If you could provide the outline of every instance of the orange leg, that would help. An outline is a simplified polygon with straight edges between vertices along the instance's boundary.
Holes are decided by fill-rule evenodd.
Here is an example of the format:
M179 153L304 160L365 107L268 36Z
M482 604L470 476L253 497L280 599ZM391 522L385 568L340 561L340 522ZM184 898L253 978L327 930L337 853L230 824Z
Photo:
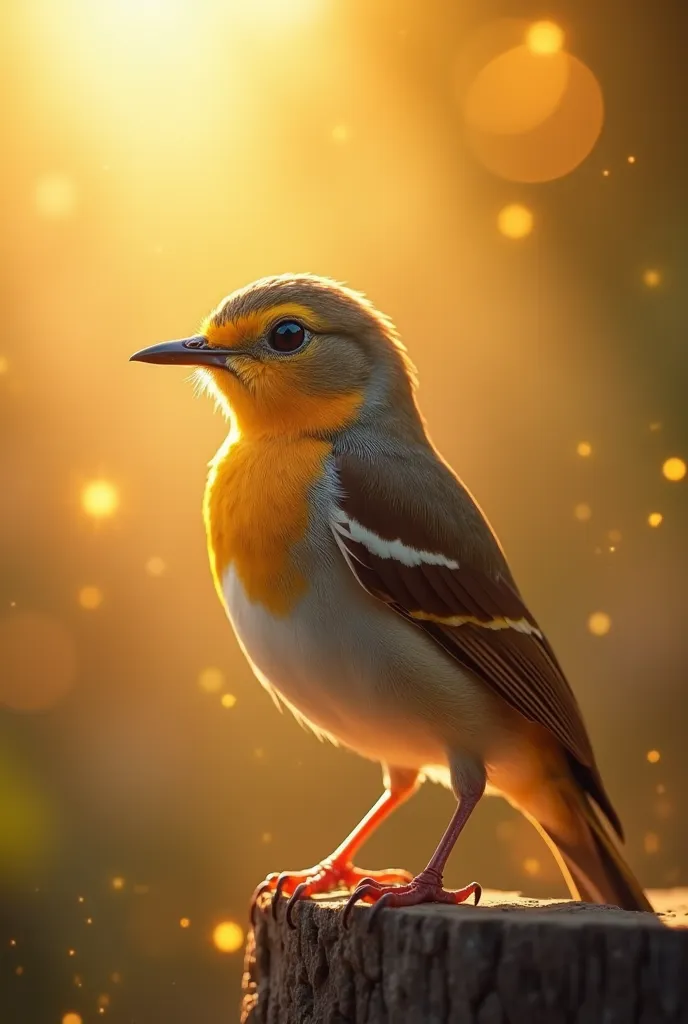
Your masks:
M263 892L273 891L272 911L276 914L280 895L290 896L287 908L287 922L292 924L292 912L295 902L319 893L327 893L343 888L351 890L365 880L382 885L407 884L413 879L409 872L399 869L389 869L378 871L368 871L355 867L352 862L353 856L379 825L392 811L412 795L419 786L418 774L412 770L391 768L386 772L385 791L377 802L334 852L318 864L305 870L270 874L255 891L252 898L252 909Z

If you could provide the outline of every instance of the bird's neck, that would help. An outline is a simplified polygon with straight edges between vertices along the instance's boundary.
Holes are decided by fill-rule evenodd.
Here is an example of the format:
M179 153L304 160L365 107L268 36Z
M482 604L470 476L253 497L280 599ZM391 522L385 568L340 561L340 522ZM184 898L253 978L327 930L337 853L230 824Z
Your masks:
M332 449L328 441L310 436L240 437L234 441L230 435L211 463L205 495L204 512L210 561L218 593L223 601L226 575L230 571L235 573L249 600L262 605L276 615L285 616L306 590L306 582L292 559L293 549L305 535L308 525L311 488L323 473L326 460Z

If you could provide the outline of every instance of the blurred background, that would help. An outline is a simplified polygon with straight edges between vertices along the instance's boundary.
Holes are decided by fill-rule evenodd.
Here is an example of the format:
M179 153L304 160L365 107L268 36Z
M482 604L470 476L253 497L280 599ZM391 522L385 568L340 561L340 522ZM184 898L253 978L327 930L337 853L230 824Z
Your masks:
M1 13L2 184L0 382L0 1020L5 1024L88 1024L99 1019L142 1024L209 1024L236 1019L249 895L268 870L305 867L330 852L381 792L378 767L317 742L274 708L243 660L210 583L200 511L206 466L227 428L208 402L195 398L184 371L127 364L129 353L157 341L193 333L202 317L229 291L267 273L308 270L347 281L395 319L421 374L420 400L435 441L474 492L502 539L525 597L551 637L583 706L605 779L628 830L627 858L647 887L688 884L685 729L688 461L685 32L681 1L559 0L552 6L519 0L7 0ZM451 860L447 880L553 897L566 893L557 868L535 831L500 799L481 804ZM452 811L450 794L429 784L368 843L361 864L422 869Z

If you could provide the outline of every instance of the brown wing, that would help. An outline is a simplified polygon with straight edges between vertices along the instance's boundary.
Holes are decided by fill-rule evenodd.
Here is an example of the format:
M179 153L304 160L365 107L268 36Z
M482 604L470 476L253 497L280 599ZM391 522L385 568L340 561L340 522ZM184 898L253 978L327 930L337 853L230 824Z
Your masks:
M601 807L620 837L623 829L605 791L578 703L550 646L520 596L494 534L473 499L457 479L433 454L432 460L419 453L420 464L389 458L374 464L350 455L338 455L336 462L341 487L340 510L332 529L351 569L365 589L421 628L466 668L480 677L520 714L548 729L567 751L574 775Z

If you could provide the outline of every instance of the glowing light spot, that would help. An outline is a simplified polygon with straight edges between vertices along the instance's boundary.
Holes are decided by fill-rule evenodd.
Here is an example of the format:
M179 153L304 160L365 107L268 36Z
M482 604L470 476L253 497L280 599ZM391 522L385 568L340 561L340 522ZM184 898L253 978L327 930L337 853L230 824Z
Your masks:
M653 832L647 832L644 837L644 849L646 853L651 855L657 853L660 848L660 840L658 835Z
M218 668L214 667L207 667L201 671L198 677L198 685L200 689L207 693L217 693L222 689L225 683L224 673Z
M232 694L227 693L222 695L221 700L221 705L225 708L230 709L234 707L237 702L237 698Z
M629 155L626 161L630 164L635 164L636 162L636 157L633 155Z
M555 54L562 49L564 41L564 32L555 22L544 20L535 23L529 28L526 37L526 45L532 53L542 55Z
M102 604L103 598L103 593L97 586L86 586L81 588L78 594L78 602L81 607L88 610L95 610Z
M111 887L116 891L120 891L124 889L125 885L125 879L120 876L114 876L111 881Z
M82 1017L78 1013L74 1012L69 1012L63 1015L61 1024L82 1024Z
M602 175L605 177L609 177L610 173L611 172L607 169L605 169L602 171Z
M646 269L643 274L643 283L649 288L655 288L659 286L662 280L661 273L655 269Z
M81 500L84 511L89 515L95 518L103 518L112 516L117 510L119 503L119 495L115 486L107 480L97 479L86 484L82 491Z
M111 982L114 984L119 984L121 981L121 974L118 972L113 972L110 977Z
M652 432L656 432L661 430L662 426L661 422L653 422L649 424L649 430Z
M265 758L265 753L264 749L259 747L260 748L255 748L253 752L254 756L257 760L261 760Z
M146 561L145 570L147 574L154 577L158 577L164 574L166 570L166 564L162 558L155 556Z
M591 507L586 503L578 503L574 509L574 515L576 519L582 522L589 521L592 515Z
M273 839L272 833L268 832L264 832L261 836L261 842L265 844L271 843Z
M612 529L608 531L608 539L614 544L619 543L622 538L621 532L617 529Z
M24 971L24 967L20 965L15 968L15 975L19 976L23 975Z
M676 457L670 457L663 463L662 472L665 478L670 481L677 482L683 479L686 474L686 463L682 458Z
M98 1007L103 1010L109 1007L110 1003L110 997L108 993L104 993L99 996L97 1002Z
M650 527L656 528L662 523L663 519L663 515L658 512L653 512L655 513L650 513L647 520Z
M541 863L535 858L526 858L523 863L523 869L529 876L533 877L539 874L541 870Z
M500 232L506 237L512 239L520 239L530 234L533 228L533 214L528 208L520 204L511 204L501 209L498 215L497 225Z
M83 985L83 980L81 976L82 975L77 974L75 976L74 974L73 982L76 987L81 988Z
M79 896L78 898L78 902L80 903L84 903L85 899L83 896Z
M581 457L589 457L592 453L592 445L588 442L583 441L583 442L578 443L576 450L577 454Z
M179 922L180 927L183 929L187 929L190 925L190 919L187 917L182 917Z
M658 795L664 795L666 792L666 786L661 783L657 784L657 785L655 790Z
M463 103L464 114L468 128L492 137L499 136L512 140L536 129L554 115L567 87L569 73L568 58L563 54L554 55L545 60L535 54L524 44L501 52L480 68L470 84Z
M72 688L76 672L76 654L72 638L58 622L30 613L13 612L0 621L0 703L20 711L38 711L55 707Z
M606 612L595 612L590 615L588 619L588 628L591 633L596 636L604 636L611 630L611 618Z
M659 762L661 758L661 755L659 751L655 749L647 751L646 757L647 761L652 764L655 764Z
M332 130L331 137L334 142L341 145L345 144L350 141L352 133L348 125L344 124L337 124Z
M75 949L71 948L68 951L68 956L70 957L74 957L76 952Z
M34 204L37 212L40 216L54 220L65 219L75 212L77 201L77 190L74 181L66 175L55 173L41 176L36 183L34 193Z
M223 921L216 926L213 932L213 943L218 950L225 953L235 953L243 947L244 939L244 934L242 928L236 923L232 921Z
M12 947L16 947L17 943L15 939L11 939L9 943L10 946Z
M8 373L9 369L9 362L7 358L3 356L0 356L0 376L4 375L4 374Z

